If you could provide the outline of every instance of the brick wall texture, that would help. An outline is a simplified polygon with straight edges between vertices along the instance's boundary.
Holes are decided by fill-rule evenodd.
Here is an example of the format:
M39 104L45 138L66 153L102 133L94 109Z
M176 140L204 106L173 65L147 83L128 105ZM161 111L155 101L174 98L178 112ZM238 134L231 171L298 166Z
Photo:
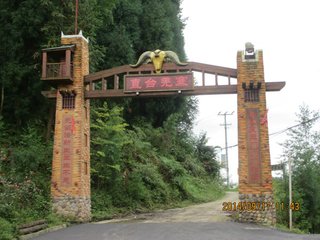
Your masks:
M239 173L239 191L240 201L254 202L260 199L266 199L273 204L272 189L272 181L269 144L268 125L266 119L267 115L266 100L266 86L264 78L263 53L261 50L257 50L255 59L245 59L243 51L239 51L237 55L237 68L238 74L237 78L238 84L237 88L238 94L237 98L238 102L238 140L239 162L238 175ZM264 222L275 223L275 213L274 208L262 210L270 212L267 214L255 214L251 211L240 213L240 218L245 221L258 222ZM253 88L257 87L260 81L261 86L259 93L259 101L255 102L246 102L243 85L245 82L247 89L253 82ZM257 219L257 215L264 217L269 219Z
M55 128L53 154L52 171L52 177L51 192L53 200L53 208L57 213L71 217L78 221L86 221L91 219L90 184L90 105L89 100L85 100L84 95L84 76L89 73L89 53L87 40L81 36L77 35L73 37L61 37L61 45L72 44L76 45L73 57L73 84L62 84L58 85L58 89L56 101L56 109ZM76 93L74 109L62 109L62 96L59 92L59 90L75 90ZM72 119L72 134L67 138L71 140L71 145L65 139L65 130L64 124L66 116ZM68 167L70 171L67 174L62 170L67 169L62 165L65 164L63 158L70 158L71 166ZM65 174L70 177L70 182L63 178ZM67 156L63 155L66 151L70 151Z

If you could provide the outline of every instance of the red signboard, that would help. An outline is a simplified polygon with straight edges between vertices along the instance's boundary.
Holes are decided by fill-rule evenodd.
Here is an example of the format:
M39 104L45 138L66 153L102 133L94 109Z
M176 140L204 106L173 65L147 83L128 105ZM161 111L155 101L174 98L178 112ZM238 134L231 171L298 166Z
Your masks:
M261 165L260 148L260 144L259 113L259 109L247 109L247 135L248 157L248 182L254 184L260 184L261 182Z
M72 153L73 149L72 147L73 143L72 139L73 129L73 123L74 121L72 116L70 115L64 115L62 121L62 150L61 171L61 185L64 186L71 186L72 182Z
M173 74L169 74L149 75L126 75L124 82L124 92L140 92L161 91L169 91L188 90L192 90L194 86L193 75L192 73L177 73Z

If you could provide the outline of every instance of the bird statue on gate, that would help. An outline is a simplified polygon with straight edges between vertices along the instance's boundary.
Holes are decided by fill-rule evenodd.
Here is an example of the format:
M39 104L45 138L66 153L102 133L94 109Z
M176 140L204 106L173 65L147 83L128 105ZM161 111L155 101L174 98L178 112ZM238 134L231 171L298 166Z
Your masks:
M185 66L189 63L184 63L180 62L178 55L175 52L171 51L163 51L158 49L154 51L147 51L141 54L136 64L130 66L134 68L138 67L144 63L147 63L152 62L154 66L155 71L157 74L161 73L163 62L166 61L170 60L176 64L180 66Z

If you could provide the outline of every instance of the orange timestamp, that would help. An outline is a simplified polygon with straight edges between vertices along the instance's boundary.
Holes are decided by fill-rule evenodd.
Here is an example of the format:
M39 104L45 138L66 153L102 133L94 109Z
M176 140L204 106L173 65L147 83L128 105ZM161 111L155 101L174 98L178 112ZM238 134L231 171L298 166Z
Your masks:
M255 202L245 201L241 201L239 202L223 202L222 205L222 211L268 211L269 209L273 209L282 211L283 210L287 210L291 209L293 211L300 211L301 206L299 202L292 202L291 204L287 205L282 202Z

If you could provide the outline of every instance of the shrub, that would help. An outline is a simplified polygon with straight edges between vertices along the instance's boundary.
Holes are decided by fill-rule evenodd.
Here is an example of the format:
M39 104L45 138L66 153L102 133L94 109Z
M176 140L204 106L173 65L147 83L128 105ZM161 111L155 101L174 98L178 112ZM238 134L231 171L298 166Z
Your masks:
M14 238L14 228L12 224L6 220L0 217L0 239L3 240L10 240Z

